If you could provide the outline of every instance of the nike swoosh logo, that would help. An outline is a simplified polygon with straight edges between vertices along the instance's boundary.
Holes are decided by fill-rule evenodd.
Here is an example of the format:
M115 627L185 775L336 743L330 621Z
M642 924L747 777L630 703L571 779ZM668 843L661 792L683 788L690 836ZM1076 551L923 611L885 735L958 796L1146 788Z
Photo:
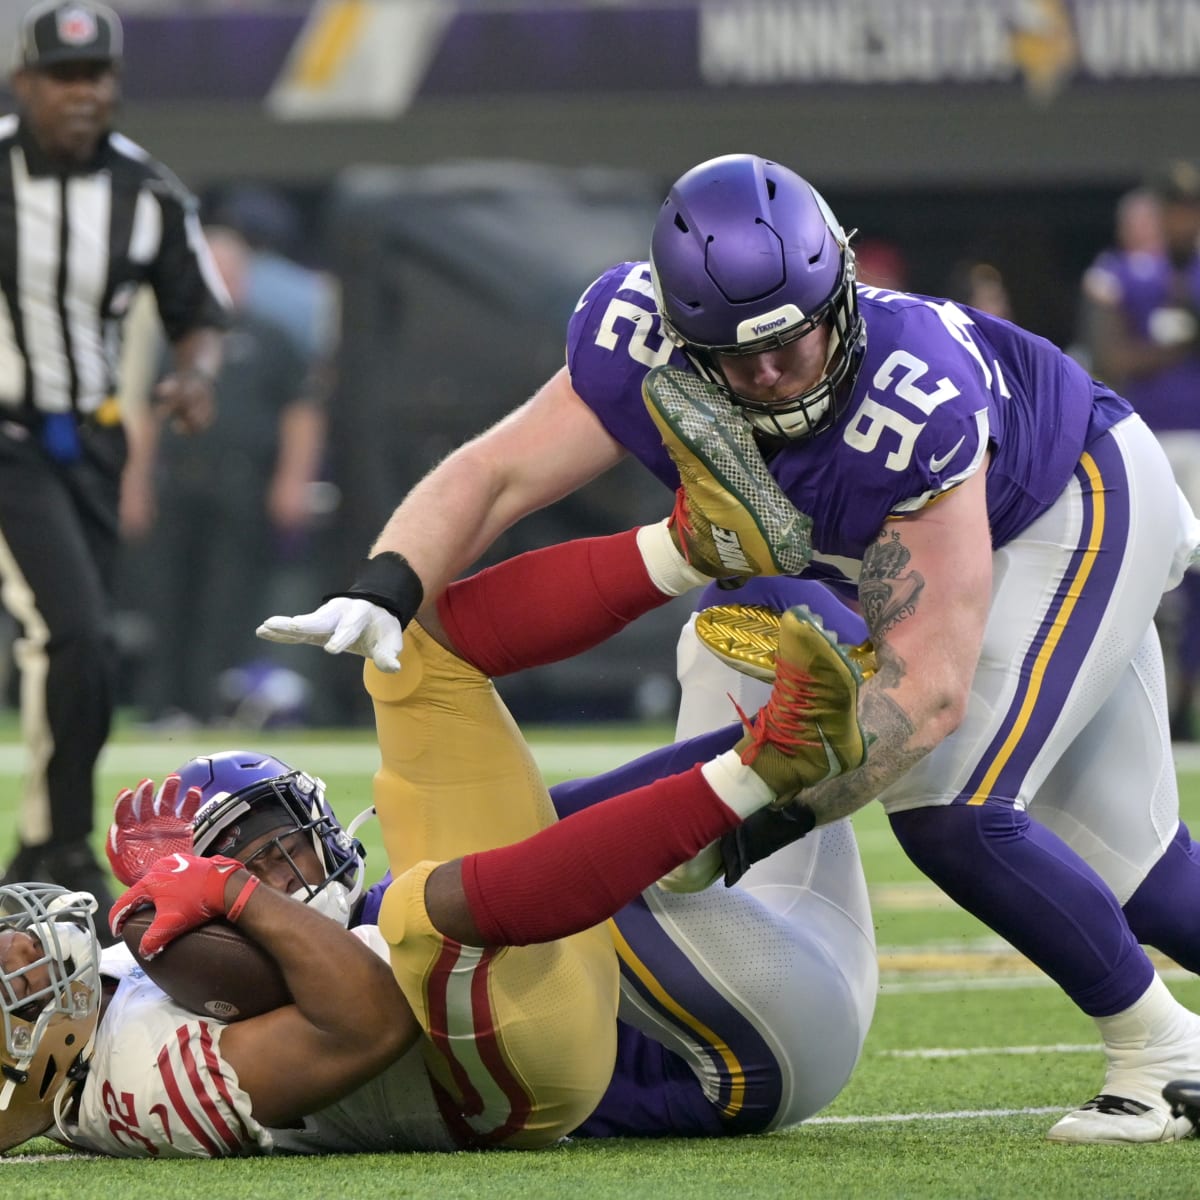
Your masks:
M820 724L816 722L816 729L826 756L829 773L820 782L836 777L842 773L842 763L839 755L825 734Z
M931 471L935 473L940 472L951 460L965 441L965 435L963 435L945 455L938 457L931 457L929 463Z

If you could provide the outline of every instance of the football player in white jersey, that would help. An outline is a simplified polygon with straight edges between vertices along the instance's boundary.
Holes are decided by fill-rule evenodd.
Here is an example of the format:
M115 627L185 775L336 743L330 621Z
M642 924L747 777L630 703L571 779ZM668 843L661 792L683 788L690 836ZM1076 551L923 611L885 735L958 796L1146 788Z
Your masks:
M503 1141L463 1127L430 1060L430 1016L405 1003L383 961L363 944L386 949L372 924L348 934L317 907L346 919L359 908L360 864L352 839L333 822L316 781L271 759L234 753L190 763L169 795L169 808L208 801L197 818L194 848L216 853L211 859L180 854L153 867L120 903L149 898L175 931L224 913L278 959L297 1004L229 1026L188 1012L171 1002L129 961L105 965L118 984L100 1020L98 1000L72 1015L81 1058L36 1119L79 1146L123 1156L216 1156L281 1148L304 1151L454 1148L466 1144L544 1144L545 1140ZM662 893L635 901L638 890L737 824L737 815L703 816L728 790L726 783L696 787L708 768L657 778L714 754L736 773L744 764L719 752L742 732L734 725L600 781L576 786L567 806L579 811L524 844L532 859L470 854L449 866L467 872L499 861L485 883L542 869L568 873L600 896L567 918L539 903L536 920L575 922L563 932L529 925L525 906L487 887L488 912L517 944L591 927L615 908L614 887L629 901L603 943L618 946L625 975L617 1077L607 1096L593 1096L571 1126L587 1134L717 1134L774 1128L800 1121L834 1097L854 1066L872 1013L876 978L870 917L856 851L848 831L823 830L820 843L796 843L751 888L675 897ZM36 914L10 928L16 956L0 942L0 963L14 980L54 971L63 958L40 940ZM436 869L422 898L431 922L468 944L493 945L460 882L456 902L438 908ZM594 803L622 791L609 863L586 869L575 850L593 856L598 841L575 831L599 831L614 805ZM724 693L729 683L718 663L715 676L685 668L684 685L694 711L702 691ZM279 1081L275 1065L281 1059L323 1065ZM510 591L503 563L482 587ZM765 948L760 959L748 964L742 951L748 938ZM423 670L432 675L444 660L427 644ZM286 894L328 898L298 911ZM608 548L624 560L639 552L629 540ZM89 998L100 994L95 963L88 971ZM468 683L480 684L479 672L455 659ZM13 982L13 1024L21 1019L15 999L29 991ZM0 1105L0 1144L12 1144ZM240 770L249 784L240 790L227 781ZM362 1039L362 1029L386 1030L386 1037ZM24 1122L15 1140L40 1132ZM650 845L660 833L669 846L656 852ZM615 1027L615 991L606 1020ZM23 1068L13 1044L10 1066ZM689 842L673 827L690 825Z

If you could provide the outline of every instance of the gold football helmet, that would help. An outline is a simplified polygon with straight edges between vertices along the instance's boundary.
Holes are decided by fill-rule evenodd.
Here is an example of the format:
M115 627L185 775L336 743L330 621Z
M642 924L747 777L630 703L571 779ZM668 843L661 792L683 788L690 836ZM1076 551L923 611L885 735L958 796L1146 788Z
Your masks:
M99 948L92 917L97 903L90 894L34 882L0 887L0 1013L3 1023L3 1042L0 1046L0 1151L10 1148L44 1132L59 1121L86 1072L98 1021L100 1004Z

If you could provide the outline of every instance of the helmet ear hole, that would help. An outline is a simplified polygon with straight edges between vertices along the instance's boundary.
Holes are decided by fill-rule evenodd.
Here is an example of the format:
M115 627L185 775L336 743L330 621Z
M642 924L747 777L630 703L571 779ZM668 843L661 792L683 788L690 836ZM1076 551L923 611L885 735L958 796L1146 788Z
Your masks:
M44 1100L50 1087L54 1080L58 1072L57 1059L51 1054L47 1059L44 1073L38 1091L39 1099Z

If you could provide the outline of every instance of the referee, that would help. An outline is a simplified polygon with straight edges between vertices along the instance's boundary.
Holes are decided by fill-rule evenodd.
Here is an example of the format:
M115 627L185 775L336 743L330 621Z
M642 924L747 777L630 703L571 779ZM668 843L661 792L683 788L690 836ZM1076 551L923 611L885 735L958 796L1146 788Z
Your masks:
M19 114L0 118L0 600L21 627L15 649L27 770L19 815L18 844L2 882L39 880L94 893L105 914L112 898L92 847L95 765L111 728L116 660L111 623L111 588L118 545L118 499L127 442L117 403L115 373L123 321L137 288L150 284L173 351L172 373L159 384L155 398L180 430L199 431L210 421L228 303L201 234L192 198L171 173L111 127L119 93L123 30L115 12L93 0L54 0L31 9L22 20L12 86Z

